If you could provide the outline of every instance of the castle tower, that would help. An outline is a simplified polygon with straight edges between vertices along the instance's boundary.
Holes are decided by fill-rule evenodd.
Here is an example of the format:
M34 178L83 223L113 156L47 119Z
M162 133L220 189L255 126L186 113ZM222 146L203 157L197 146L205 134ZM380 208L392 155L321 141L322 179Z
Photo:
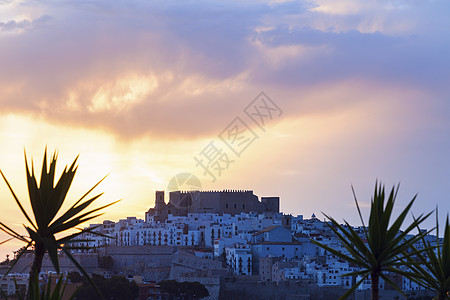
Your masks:
M164 199L165 195L164 191L156 191L155 196L155 210L158 211L163 210L165 207L165 203Z

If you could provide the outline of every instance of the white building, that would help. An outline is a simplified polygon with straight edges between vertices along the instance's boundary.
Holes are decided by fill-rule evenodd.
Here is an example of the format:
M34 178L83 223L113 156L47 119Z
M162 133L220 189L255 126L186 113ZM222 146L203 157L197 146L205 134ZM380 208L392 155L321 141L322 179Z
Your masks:
M214 256L216 257L220 257L224 252L226 247L229 247L236 243L247 244L248 240L245 239L238 236L233 236L229 237L222 237L214 240Z
M6 276L1 275L0 278L0 284L1 290L8 295L14 295L16 292L16 287L25 291L26 291L27 288L29 275L27 274L23 274L17 273L19 274L9 274Z
M317 282L316 280L317 285L322 286L337 286L347 288L352 288L352 277L348 276L343 278L343 275L351 272L355 269L349 266L348 262L343 262L334 260L330 261L327 260L327 265L323 266L316 271L316 276Z
M303 279L307 279L310 277L303 271L301 271L299 267L294 267L296 268L285 268L284 271L284 278L287 280L296 280Z
M250 245L246 244L235 244L230 247L225 247L226 259L227 263L233 270L234 274L239 275L252 275L252 258L251 249Z

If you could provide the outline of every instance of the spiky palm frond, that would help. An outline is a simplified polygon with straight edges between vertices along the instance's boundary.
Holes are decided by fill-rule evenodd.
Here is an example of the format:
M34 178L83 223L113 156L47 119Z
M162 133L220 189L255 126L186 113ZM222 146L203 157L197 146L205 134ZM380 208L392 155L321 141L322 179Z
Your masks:
M328 215L324 214L331 223L330 228L341 242L344 248L348 251L350 255L342 253L335 249L316 241L312 240L313 243L334 255L346 261L355 265L360 269L357 273L364 278L375 275L379 276L386 281L401 293L401 289L394 284L385 274L391 272L407 276L412 276L408 272L400 270L398 267L405 264L404 255L405 250L421 238L421 234L411 238L406 238L408 234L426 219L429 215L421 215L408 225L404 231L400 231L405 219L413 204L417 196L415 196L395 220L391 224L393 209L398 191L398 187L393 187L388 195L386 195L384 185L375 183L375 190L371 202L370 216L367 228L364 223L357 199L354 193L354 198L361 221L363 225L363 237L354 230L350 224L345 221L345 225L339 224L335 219ZM346 293L340 298L345 300L364 280L360 280ZM342 275L345 276L355 276L356 272Z
M417 249L413 248L417 254L413 257L409 258L410 265L409 268L417 275L412 279L426 288L436 293L436 299L450 299L450 229L449 216L447 215L444 231L444 235L441 243L438 236L439 231L438 213L436 209L436 245L432 244L423 237L421 239L424 246L423 251L417 251Z
M33 162L31 162L31 170L25 152L25 163L28 191L32 214L27 213L1 169L0 172L16 203L27 220L28 224L24 226L28 234L28 236L19 233L0 221L0 229L12 237L26 243L26 249L33 245L35 252L35 259L37 252L48 253L56 272L60 271L58 255L58 250L64 250L64 245L70 242L70 240L86 231L83 230L74 234L69 234L62 237L55 237L65 232L76 228L80 225L92 219L102 215L101 211L119 201L116 201L100 207L88 210L88 207L103 194L99 194L88 198L88 196L104 179L102 179L91 188L66 211L61 212L61 208L66 201L66 197L71 185L77 170L76 163L79 157L77 156L71 165L65 167L59 179L55 182L55 174L57 158L56 151L50 160L50 164L47 163L47 148L44 155L40 180L39 183L35 174ZM82 273L87 274L78 263L76 265ZM67 251L63 251L72 259L73 257ZM40 270L40 263L37 268Z

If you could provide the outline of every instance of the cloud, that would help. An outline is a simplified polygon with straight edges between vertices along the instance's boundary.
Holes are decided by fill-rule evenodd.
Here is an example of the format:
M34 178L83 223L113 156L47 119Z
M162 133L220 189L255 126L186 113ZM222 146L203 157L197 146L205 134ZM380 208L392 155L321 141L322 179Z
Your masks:
M375 5L374 11L361 3L348 11L337 8L331 3L298 1L276 2L199 2L82 1L48 1L38 6L29 1L26 6L43 14L32 21L10 21L0 24L1 31L24 30L20 35L0 35L2 46L0 50L0 101L3 113L23 113L45 118L50 122L63 123L109 131L122 138L138 138L149 135L165 138L194 138L217 134L262 90L275 96L288 113L286 118L296 118L308 112L309 100L305 96L312 93L316 86L333 85L337 82L373 82L374 87L384 83L405 88L412 86L434 95L444 94L449 77L449 43L436 23L424 28L420 26L435 15L442 16L443 3L410 4L405 8L402 3L386 1ZM341 109L345 109L364 99L338 99ZM430 12L429 16L421 15L417 22L413 19L420 8ZM328 102L319 105L326 111Z
M0 31L10 32L15 31L21 31L26 30L47 24L51 19L52 18L48 15L44 15L40 17L31 21L27 19L24 19L20 21L12 20L5 22L0 22Z

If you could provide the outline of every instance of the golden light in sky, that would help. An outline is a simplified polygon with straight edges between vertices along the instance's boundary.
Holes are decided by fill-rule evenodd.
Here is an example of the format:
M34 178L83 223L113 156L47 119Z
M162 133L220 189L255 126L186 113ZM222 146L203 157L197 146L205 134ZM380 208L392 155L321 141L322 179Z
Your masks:
M414 193L420 193L416 208L420 213L437 204L445 211L449 192L450 166L448 155L450 149L449 96L450 64L448 55L450 44L447 35L449 4L444 1L413 3L406 1L267 1L186 3L182 2L92 1L37 2L7 0L0 3L0 167L22 199L27 199L23 150L40 166L44 148L59 151L59 170L80 154L79 167L69 199L76 199L107 173L107 178L96 190L105 194L99 204L122 199L120 203L110 208L102 219L116 220L130 216L142 217L153 204L155 190L165 190L172 176L184 172L192 173L200 179L204 189L253 189L257 196L281 196L281 210L287 213L321 216L320 212L328 210L356 224L350 185L354 185L364 204L376 178L391 184L401 182L406 201ZM195 159L212 141L234 160L214 181L197 165ZM220 139L221 134L238 117L258 136L238 157ZM245 109L263 90L283 112L280 117L275 117L262 129L246 115ZM0 183L0 192L2 207L1 221L20 228L23 221L5 184ZM0 247L1 256L18 247L11 243Z

